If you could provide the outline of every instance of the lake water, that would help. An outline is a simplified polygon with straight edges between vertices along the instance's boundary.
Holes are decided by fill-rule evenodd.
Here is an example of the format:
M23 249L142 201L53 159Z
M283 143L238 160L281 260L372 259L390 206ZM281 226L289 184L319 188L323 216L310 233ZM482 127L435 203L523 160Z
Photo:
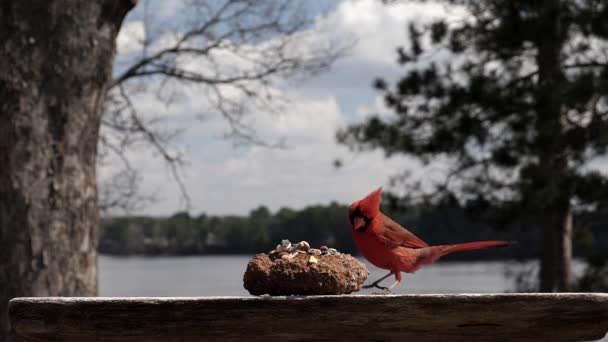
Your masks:
M99 280L101 296L216 296L249 295L244 288L242 280L249 256L232 256L153 257L128 257L100 256ZM527 269L534 266L534 262L525 263L501 261L479 262L441 262L441 261L421 269L414 274L403 274L403 282L395 288L395 293L470 293L511 292L515 290L514 280L506 275L508 271ZM368 283L385 275L387 271L375 268L362 259L370 271ZM580 262L574 262L574 274L580 274L585 266ZM383 285L388 286L394 281L392 277L385 280ZM358 293L370 293L378 290L369 289Z

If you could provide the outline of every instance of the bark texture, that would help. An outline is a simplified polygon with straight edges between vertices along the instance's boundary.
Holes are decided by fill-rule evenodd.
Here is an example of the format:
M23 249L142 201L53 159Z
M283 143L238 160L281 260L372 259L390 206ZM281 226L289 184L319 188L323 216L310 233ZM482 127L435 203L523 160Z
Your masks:
M544 229L543 249L542 251L540 281L540 290L543 292L565 292L570 290L572 285L572 271L571 267L572 253L572 236L573 232L571 207L569 206L560 210L555 210L553 214L546 222Z
M127 341L131 342L176 341L441 341L595 341L605 336L608 329L608 294L474 294L359 296L261 297L153 298L21 298L11 302L10 310L18 341Z
M573 218L571 206L569 206L562 212L561 219L559 226L558 241L556 241L557 253L558 257L561 258L559 265L562 266L558 269L557 278L557 288L561 291L571 291L573 282L572 267L573 251L572 253L573 230Z
M544 0L542 3L540 35L538 35L538 53L537 57L539 90L537 108L536 130L538 134L537 151L539 162L538 184L543 186L538 193L547 194L536 199L541 207L543 241L540 272L540 291L545 292L567 291L570 289L572 249L571 248L572 222L569 190L564 183L568 173L568 163L563 153L563 115L562 115L564 76L561 63L564 40L564 30L562 26L562 13L559 0Z
M101 1L71 0L38 1L34 0L3 0L0 4L0 273L0 341L8 340L7 305L10 298L21 296L91 296L97 293L97 257L98 209L95 166L102 101L111 76L116 36L125 15L134 4L134 0L105 0Z

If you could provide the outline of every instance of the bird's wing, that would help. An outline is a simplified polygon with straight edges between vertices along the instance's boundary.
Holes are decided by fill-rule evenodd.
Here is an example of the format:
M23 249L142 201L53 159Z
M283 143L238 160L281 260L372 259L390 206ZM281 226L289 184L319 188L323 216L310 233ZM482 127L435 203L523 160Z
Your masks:
M377 235L378 235L379 240L391 247L396 247L400 246L412 248L421 248L428 247L428 244L406 229L391 219L384 215L383 214L381 228Z

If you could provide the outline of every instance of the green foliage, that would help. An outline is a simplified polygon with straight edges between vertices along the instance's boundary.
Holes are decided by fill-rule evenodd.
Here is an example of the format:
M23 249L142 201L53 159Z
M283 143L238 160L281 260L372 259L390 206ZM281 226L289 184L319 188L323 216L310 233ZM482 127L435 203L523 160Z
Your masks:
M265 206L254 209L246 216L208 216L204 214L194 217L184 213L179 213L166 218L142 217L124 217L104 218L101 225L100 252L111 254L144 254L148 255L167 254L173 255L221 253L228 254L252 254L272 250L282 239L287 238L294 242L305 240L315 246L327 245L352 254L357 254L347 217L347 206L335 202L325 206L312 206L298 210L283 208L273 214ZM387 214L421 237L430 244L442 244L481 240L500 239L518 240L518 244L508 248L455 254L446 258L453 259L483 259L496 258L509 259L534 257L539 251L537 232L516 226L511 231L496 231L488 225L470 220L464 208L448 202L433 206L425 205L413 206L397 211L391 211L389 201L384 202L388 204L383 208ZM585 224L575 230L576 236L575 254L580 256L597 255L608 257L608 210L598 213L586 214L576 220Z
M286 208L280 209L274 216L267 208L262 206L251 211L248 216L207 216L203 214L198 217L192 217L186 213L178 213L166 218L136 217L119 217L103 219L101 227L100 252L114 254L160 254L253 253L271 250L283 239L287 238L295 242L305 240L316 246L327 244L343 250L354 252L354 247L346 214L347 206L333 203L328 206L314 206L297 211Z
M572 200L586 204L608 200L608 184L604 174L587 172L583 166L591 160L606 153L608 145L608 57L600 51L608 45L608 21L602 16L608 12L608 3L604 1L535 1L529 0L487 1L445 1L467 7L471 17L456 24L440 20L427 26L409 26L410 46L397 49L398 63L404 66L404 76L391 87L382 79L374 81L374 87L384 94L385 103L395 114L389 117L374 115L364 122L352 125L337 134L338 140L355 150L382 149L388 156L403 154L416 157L427 163L439 156L448 156L453 163L447 182L441 182L424 192L427 198L451 196L473 205L485 205L508 210L504 218L514 218L513 213L541 213ZM419 191L409 191L410 195L419 197ZM432 56L444 56L437 60Z
M468 16L458 21L441 19L430 25L409 27L410 46L397 49L397 62L404 67L404 76L390 87L384 80L375 80L374 87L384 94L385 103L394 115L374 115L337 133L337 140L355 150L382 149L388 157L398 154L416 157L426 164L440 157L449 160L450 169L443 180L425 187L406 177L407 202L423 200L437 203L447 199L456 199L478 217L501 227L526 220L530 227L541 227L544 252L541 257L540 286L541 291L568 290L569 280L566 272L570 257L567 247L569 221L572 212L589 210L608 201L608 181L606 173L589 172L589 163L606 154L608 147L608 57L605 53L608 42L608 2L601 0L528 0L494 1L443 0L446 4L457 5L468 10Z

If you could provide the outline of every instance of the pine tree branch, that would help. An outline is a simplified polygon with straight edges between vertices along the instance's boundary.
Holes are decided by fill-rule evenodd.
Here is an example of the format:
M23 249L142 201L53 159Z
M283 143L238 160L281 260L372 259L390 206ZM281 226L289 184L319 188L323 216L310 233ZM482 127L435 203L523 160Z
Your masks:
M577 63L564 65L564 69L584 68L589 68L604 67L608 67L608 63L594 62L589 62L585 63Z

